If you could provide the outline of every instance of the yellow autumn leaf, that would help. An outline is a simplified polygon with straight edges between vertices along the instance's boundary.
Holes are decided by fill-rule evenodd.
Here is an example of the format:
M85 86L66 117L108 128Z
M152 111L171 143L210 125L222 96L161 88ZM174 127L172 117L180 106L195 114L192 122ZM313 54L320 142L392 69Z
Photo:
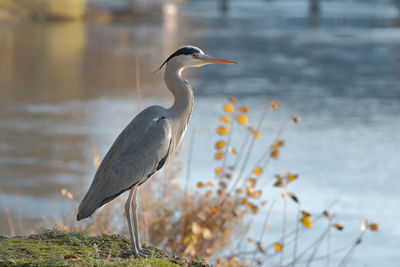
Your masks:
M252 134L255 139L259 139L260 138L260 134L257 130L253 130L255 131L252 131Z
M228 142L221 140L223 141L218 141L215 146L215 148L218 150L222 150L220 149L224 148L227 143Z
M226 127L222 126L221 126L216 129L218 130L216 130L219 135L225 135L229 133L229 131Z
M275 250L275 251L280 252L278 251L282 251L283 247L284 246L280 243L277 242L273 244L273 246Z
M258 167L253 170L253 174L258 175L262 174L262 168Z
M201 232L204 239L207 240L211 238L211 232L208 228L204 227L206 228L202 228L202 232Z
M198 182L197 185L198 188L201 188L205 186L206 185L202 182Z
M63 230L67 231L71 229L70 228L69 226L63 226L63 228L62 226Z
M236 190L237 195L238 194L242 194L243 193L243 189L240 188Z
M69 192L67 192L67 195L68 199L73 199L73 195Z
M229 100L230 102L234 104L238 103L237 102L235 98L231 96L230 95Z
M246 115L242 114L241 114L237 116L236 119L238 123L243 125L248 123L248 119Z
M219 167L215 169L215 173L216 175L220 174L223 170L221 167Z
M60 190L60 194L64 196L65 195L66 195L68 191L67 190L63 188L63 189Z
M218 213L218 211L216 207L212 207L211 209L210 207L210 213L214 215Z
M287 178L287 182L289 183L293 181L298 178L298 175L294 174L290 174Z
M201 228L199 224L195 222L193 222L192 225L192 233L196 235L200 234L202 229Z
M235 111L235 109L233 105L230 104L226 104L223 106L223 110L227 113L234 113Z
M207 182L207 186L212 187L213 185L213 183L209 182Z
M280 106L280 102L278 100L274 100L270 102L270 107L274 110L278 110Z
M272 153L270 154L272 158L277 159L278 159L279 155L279 151L278 150L274 150L270 152Z
M254 187L256 183L256 179L252 178L251 178L248 180L252 187Z
M230 123L231 121L231 119L230 118L226 116L222 116L221 118L220 116L220 121L224 123Z
M224 152L217 152L215 155L215 159L217 159L218 160L223 158L224 154Z
M302 223L304 227L308 228L312 228L312 223L309 217L304 217L302 218L301 218L300 222Z

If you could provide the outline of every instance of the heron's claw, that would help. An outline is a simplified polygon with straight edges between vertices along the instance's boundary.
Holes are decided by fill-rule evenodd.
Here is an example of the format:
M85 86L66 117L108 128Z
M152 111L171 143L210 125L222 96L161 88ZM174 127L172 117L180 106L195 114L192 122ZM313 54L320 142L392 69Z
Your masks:
M132 255L133 255L137 258L148 258L148 255L142 253L136 250L126 250L122 252L122 255L126 257L128 257Z

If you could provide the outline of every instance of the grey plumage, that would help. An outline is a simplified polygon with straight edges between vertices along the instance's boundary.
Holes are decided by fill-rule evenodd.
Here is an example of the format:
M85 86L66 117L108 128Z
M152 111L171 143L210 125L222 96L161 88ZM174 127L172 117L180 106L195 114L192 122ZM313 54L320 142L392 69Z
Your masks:
M182 69L189 67L197 67L207 64L234 64L234 62L210 57L206 55L198 48L191 46L184 46L168 57L161 67L166 64L164 80L167 87L175 97L174 103L170 108L166 109L160 106L152 106L144 110L133 119L117 138L99 166L93 181L78 210L77 220L89 217L100 207L130 189L130 193L125 208L132 244L132 253L138 257L145 257L150 252L140 247L137 217L137 198L138 186L147 181L154 173L162 168L167 161L171 159L178 147L186 130L193 106L193 94L190 84L181 77ZM132 208L135 230L132 226L130 212Z

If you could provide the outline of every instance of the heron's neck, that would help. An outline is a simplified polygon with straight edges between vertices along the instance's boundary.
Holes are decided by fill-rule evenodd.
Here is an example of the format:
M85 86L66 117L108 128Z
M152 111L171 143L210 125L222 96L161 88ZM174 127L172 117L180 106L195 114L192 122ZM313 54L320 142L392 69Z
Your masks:
M165 71L164 78L166 85L171 92L174 96L174 103L169 109L172 118L178 119L187 123L187 121L190 117L192 111L193 105L193 92L189 83L182 78L181 73L183 69L176 64L171 63L173 64L167 64Z

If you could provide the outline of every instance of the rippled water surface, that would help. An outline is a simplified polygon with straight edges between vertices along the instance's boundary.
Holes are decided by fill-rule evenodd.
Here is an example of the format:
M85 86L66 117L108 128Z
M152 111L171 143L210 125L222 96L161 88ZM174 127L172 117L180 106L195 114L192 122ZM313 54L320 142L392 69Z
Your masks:
M85 192L94 174L91 149L96 146L103 156L114 139L140 108L156 103L168 106L172 100L162 81L162 73L152 73L169 54L182 44L191 44L201 47L206 53L239 61L236 66L211 66L187 71L187 77L194 87L196 96L194 113L184 142L184 163L187 159L190 136L195 135L191 168L192 186L200 179L211 177L217 164L213 159L216 126L221 107L227 96L233 95L251 110L250 121L256 121L277 87L283 109L267 117L260 146L267 146L289 113L302 117L299 125L289 124L282 137L287 141L279 160L270 165L264 176L265 184L270 188L272 175L286 169L300 174L300 179L291 188L300 196L303 208L318 213L340 197L333 209L348 231L335 239L335 243L345 245L356 236L363 217L369 217L380 224L380 231L370 235L356 252L352 266L396 266L400 260L399 200L400 120L400 31L398 10L390 4L372 4L324 2L321 17L307 15L307 6L299 1L234 1L226 14L221 13L214 1L194 1L181 8L177 17L141 17L131 22L105 24L85 23L38 23L0 24L0 174L1 188L9 210L16 222L20 209L26 229L34 227L44 218L52 218L65 204L59 195L60 188L68 188L79 200ZM280 206L272 217L270 237L280 234ZM3 204L0 208L0 235L9 233ZM263 220L255 218L249 235L257 236ZM268 200L279 196L277 190L267 189ZM136 88L137 74L140 80L140 95Z

